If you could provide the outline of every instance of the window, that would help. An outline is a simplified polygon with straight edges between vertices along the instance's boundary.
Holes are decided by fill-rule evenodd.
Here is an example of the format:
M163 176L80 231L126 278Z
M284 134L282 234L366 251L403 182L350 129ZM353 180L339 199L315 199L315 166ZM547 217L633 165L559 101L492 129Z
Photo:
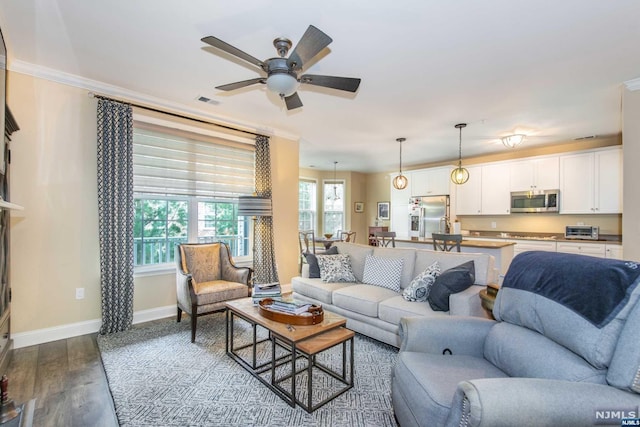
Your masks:
M299 182L299 221L298 230L316 230L316 181L301 179Z
M323 233L331 233L336 234L340 230L344 228L344 181L325 181L323 187L323 202L324 206L323 211Z
M250 219L237 216L238 196L254 194L254 168L255 158L253 142L247 138L216 136L210 131L194 132L187 130L179 123L174 126L164 126L136 120L134 124L134 266L139 271L172 265L175 261L175 248L177 243L223 241L229 245L233 257L238 261L250 255Z

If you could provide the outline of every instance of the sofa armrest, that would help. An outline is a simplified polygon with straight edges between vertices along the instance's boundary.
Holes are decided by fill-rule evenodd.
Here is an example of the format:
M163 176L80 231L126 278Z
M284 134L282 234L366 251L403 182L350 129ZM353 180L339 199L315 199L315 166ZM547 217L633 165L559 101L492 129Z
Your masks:
M479 357L483 357L484 344L485 338L491 328L496 322L492 320L476 317L458 317L444 316L437 318L417 316L402 318L400 323L401 351L407 351L437 354L443 354L444 349L449 349L454 355L469 355Z
M454 426L497 427L534 425L547 426L584 426L598 424L596 411L625 411L628 417L638 417L639 395L621 390L607 385L534 378L494 378L466 381L458 384L446 426ZM602 420L619 425L615 419ZM612 415L601 413L600 417Z
M455 316L464 316L489 317L482 307L479 295L480 290L484 289L484 286L474 284L463 291L449 295L449 314Z
M303 263L302 266L301 277L305 278L309 278L309 264L305 263Z

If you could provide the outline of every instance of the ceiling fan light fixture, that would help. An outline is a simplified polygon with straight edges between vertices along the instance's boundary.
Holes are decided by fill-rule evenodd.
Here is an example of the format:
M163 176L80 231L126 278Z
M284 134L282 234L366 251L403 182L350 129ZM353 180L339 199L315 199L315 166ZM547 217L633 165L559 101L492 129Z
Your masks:
M266 85L269 90L275 93L281 97L287 97L293 95L297 90L299 86L299 83L296 78L291 75L287 73L276 73L270 75L267 79Z
M527 135L521 134L513 134L515 135L511 135L501 138L502 142L506 147L510 148L514 148L523 142L526 136Z
M402 190L406 188L408 184L408 178L402 174L402 144L407 138L397 138L396 141L399 142L400 149L399 162L399 174L394 178L392 182L394 187L399 190Z
M468 170L462 167L461 146L461 138L462 128L467 126L464 122L459 124L455 125L455 128L459 129L459 154L458 167L452 171L451 176L451 180L455 185L461 185L467 182L469 178L469 174Z

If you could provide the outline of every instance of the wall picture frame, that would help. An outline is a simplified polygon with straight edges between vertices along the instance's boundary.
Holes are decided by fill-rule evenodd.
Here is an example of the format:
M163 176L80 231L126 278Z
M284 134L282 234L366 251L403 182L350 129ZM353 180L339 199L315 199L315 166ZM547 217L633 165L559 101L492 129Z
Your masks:
M364 202L354 202L354 212L359 213L363 213L364 211Z
M390 202L378 202L377 205L377 218L381 220L389 220L390 218Z

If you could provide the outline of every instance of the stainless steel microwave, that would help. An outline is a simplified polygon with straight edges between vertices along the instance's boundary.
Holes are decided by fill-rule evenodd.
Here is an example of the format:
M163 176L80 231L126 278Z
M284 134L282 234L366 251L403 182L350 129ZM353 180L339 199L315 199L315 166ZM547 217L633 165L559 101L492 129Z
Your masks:
M533 190L531 191L511 192L511 196L510 213L531 213L554 212L559 212L559 190Z

